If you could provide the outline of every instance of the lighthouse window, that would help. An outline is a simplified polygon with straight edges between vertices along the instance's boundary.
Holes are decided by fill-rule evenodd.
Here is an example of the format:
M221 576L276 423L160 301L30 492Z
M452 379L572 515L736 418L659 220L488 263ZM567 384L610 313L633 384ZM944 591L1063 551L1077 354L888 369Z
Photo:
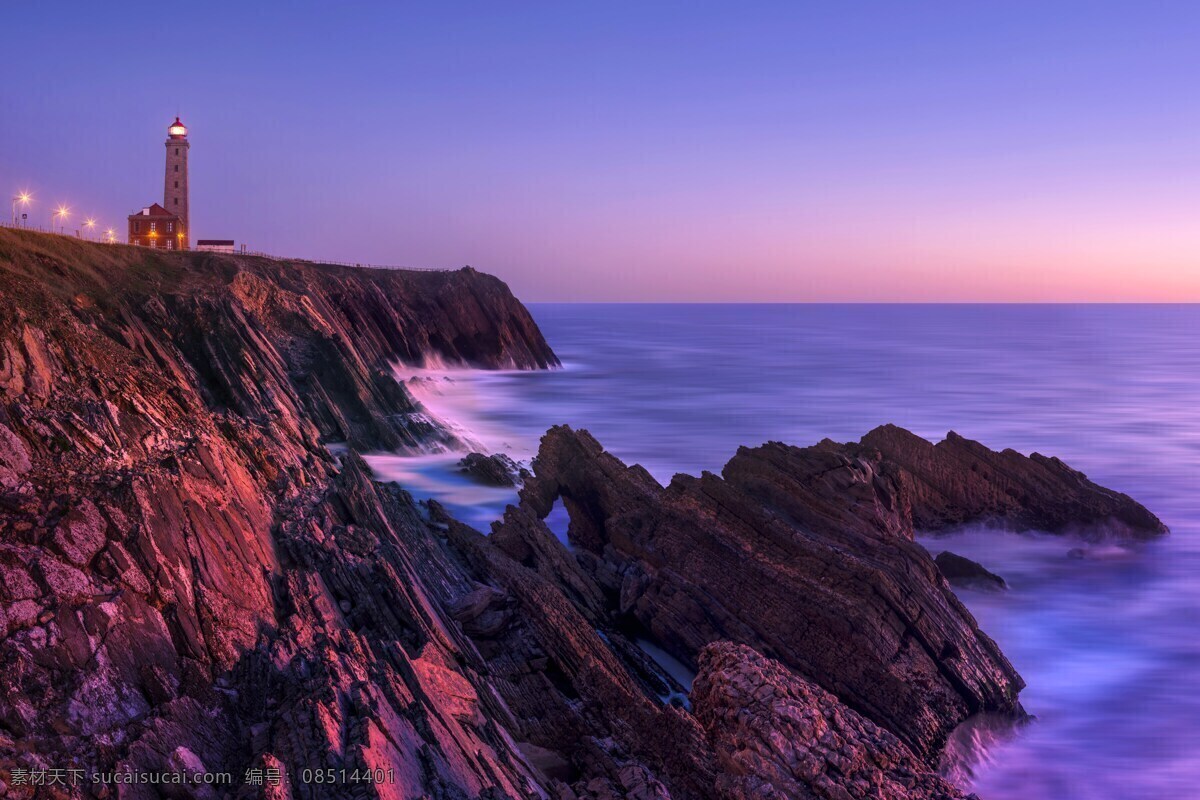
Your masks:
M174 205L178 206L178 198L174 198Z
M179 155L179 148L175 148L175 155Z

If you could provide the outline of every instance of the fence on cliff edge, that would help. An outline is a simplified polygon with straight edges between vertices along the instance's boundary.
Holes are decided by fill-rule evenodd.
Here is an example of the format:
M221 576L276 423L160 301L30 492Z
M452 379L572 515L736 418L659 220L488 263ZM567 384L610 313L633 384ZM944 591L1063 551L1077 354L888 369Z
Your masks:
M299 262L317 265L326 265L373 269L432 272L450 272L455 270L447 268L416 267L396 265L385 265L331 260L281 256L264 252L243 249L231 252L215 251L201 251L194 248L188 251L168 250L164 248L143 248L158 250L165 253L194 252L210 252L226 256L243 256L290 262ZM56 230L38 225L16 224L10 221L0 220L0 228L31 231L112 246L145 247L116 240L110 240L94 234L84 234L80 229L70 232L63 228Z

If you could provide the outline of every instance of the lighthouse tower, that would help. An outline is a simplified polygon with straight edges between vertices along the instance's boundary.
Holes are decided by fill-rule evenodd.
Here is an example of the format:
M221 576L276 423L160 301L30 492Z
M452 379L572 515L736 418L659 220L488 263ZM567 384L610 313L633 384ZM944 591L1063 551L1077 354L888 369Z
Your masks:
M168 137L166 141L166 161L164 205L167 212L179 218L181 230L176 233L176 249L190 249L190 237L191 233L188 200L188 149L187 130L178 117L168 129Z

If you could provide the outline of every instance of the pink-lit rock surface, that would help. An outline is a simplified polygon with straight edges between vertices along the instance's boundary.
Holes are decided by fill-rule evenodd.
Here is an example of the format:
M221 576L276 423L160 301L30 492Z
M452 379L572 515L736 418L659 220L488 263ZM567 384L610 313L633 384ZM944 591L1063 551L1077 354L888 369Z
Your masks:
M857 444L741 449L720 475L679 476L667 487L607 454L585 431L550 430L520 497L487 537L371 475L359 452L454 443L389 375L395 362L534 368L558 364L530 316L500 281L468 269L447 273L365 270L203 253L163 253L0 229L0 775L9 797L464 798L598 798L958 797L931 771L950 729L977 711L1020 716L1020 678L954 596L911 530L988 518L1053 528L1112 523L1141 536L1162 532L1157 519L1128 498L1103 490L1055 460L998 453L957 437L936 447L894 427L874 431ZM73 768L92 773L194 770L231 773L231 787L83 786L39 790L14 780L20 770ZM648 643L699 673L692 694L648 655ZM569 551L541 522L560 496L571 517ZM279 785L243 784L247 773L279 772Z

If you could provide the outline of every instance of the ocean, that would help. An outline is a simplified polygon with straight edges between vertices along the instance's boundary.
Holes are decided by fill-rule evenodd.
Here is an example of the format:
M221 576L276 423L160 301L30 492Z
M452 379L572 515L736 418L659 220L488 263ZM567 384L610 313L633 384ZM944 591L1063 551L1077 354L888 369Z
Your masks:
M565 367L556 371L483 373L466 370L407 370L400 375L433 413L485 448L528 459L547 426L564 423L591 431L608 450L628 463L640 463L664 483L676 472L718 471L739 446L775 440L806 446L822 439L856 440L878 424L895 423L936 442L950 430L993 447L1056 455L1098 483L1128 493L1164 519L1173 534L1141 546L984 529L920 540L933 554L945 548L977 560L1009 581L1007 592L959 590L959 595L1025 678L1024 707L1037 718L1017 733L974 750L974 759L948 767L954 779L986 800L1132 800L1198 796L1200 787L1200 461L1200 306L948 305L612 305L534 304L529 307ZM484 532L514 494L472 485L454 474L454 455L379 456L369 459L381 479L398 479L415 494L437 497ZM555 514L551 524L561 536L565 520Z

